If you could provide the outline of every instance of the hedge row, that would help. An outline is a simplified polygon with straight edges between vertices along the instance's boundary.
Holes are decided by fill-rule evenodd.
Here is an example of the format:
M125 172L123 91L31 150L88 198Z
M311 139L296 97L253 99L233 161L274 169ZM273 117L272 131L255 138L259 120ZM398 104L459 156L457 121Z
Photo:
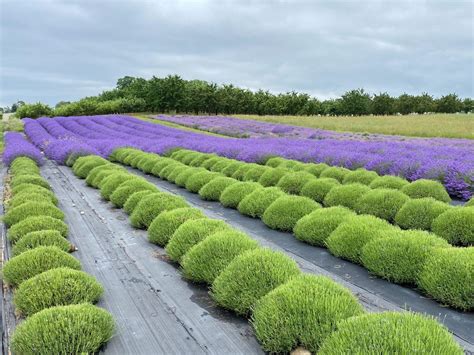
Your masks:
M318 182L336 184L337 188L331 189L325 200L325 205L332 207L323 208L313 198L284 193L280 186L264 187L254 181L242 181L214 172L198 167L192 168L188 167L185 171L184 187L193 186L196 180L201 181L198 193L205 200L219 200L224 206L236 208L243 214L260 218L270 228L293 232L295 237L310 244L328 248L333 255L363 265L372 273L393 282L415 285L445 304L465 310L474 309L472 297L457 288L422 281L422 270L429 262L428 258L440 258L434 249L449 247L448 241L454 244L469 245L474 238L474 208L455 208L432 198L412 199L397 189L378 188L372 189L359 181L370 179L370 175L352 171L350 184L340 185L337 181L337 174L333 168L328 177L306 181L301 191L311 195L310 191ZM185 160L190 154L195 160L204 154L178 149L171 155L157 160L151 172L159 176L162 170L173 165L171 171L185 165L174 159ZM468 271L471 266L460 259L452 261L459 269L455 281L461 284L472 285ZM146 154L134 149L118 149L114 155L115 159L124 161L126 157L132 156L137 159ZM287 174L296 178L293 185L290 179L284 183L287 190L297 191L300 181L305 179L307 172L301 171ZM201 165L207 164L212 171L216 165L231 160L208 155L208 159L200 161ZM240 163L233 175L246 175L255 168L252 164ZM448 272L439 266L437 271L439 283ZM429 224L437 235L428 232L416 231ZM203 186L201 179L207 174L213 174ZM397 221L406 231L388 222ZM463 253L462 248L454 248L459 254ZM226 169L223 163L220 168ZM274 169L268 166L263 169ZM469 292L472 287L466 286Z
M325 341L336 332L340 321L354 319L364 316L372 319L372 315L366 315L353 293L326 277L302 274L295 262L284 254L260 247L255 241L245 234L232 228L224 222L207 218L199 210L177 204L178 198L167 193L147 191L139 196L140 191L130 194L124 206L128 206L132 198L134 206L127 211L133 215L139 213L160 199L161 207L153 212L155 216L148 228L149 241L164 247L171 260L178 262L182 268L184 276L194 282L205 283L211 288L211 295L217 304L245 316L250 316L256 335L266 352L289 352L300 345L314 353L324 346ZM440 335L434 341L442 349L449 349L458 353L462 351L444 327L431 319L408 313L399 316L408 326L422 323L425 328L433 328L433 332ZM389 341L380 339L372 339L374 343L381 342L380 350L389 349L405 353L413 343L423 343L422 335L413 331L411 335L412 341L398 340ZM98 188L102 189L109 185L108 181L115 181L112 196L122 185L138 177L126 172L127 178L120 180L114 178L119 173L110 171ZM216 194L229 181L215 176L209 183L212 187L205 190L202 195L215 198ZM115 159L142 166L148 165L136 153L131 156L122 150L113 155ZM393 338L394 330L387 327L390 331L384 338ZM161 170L174 163L162 164L156 159L155 164L161 164ZM387 322L392 323L393 314L387 313ZM153 203L146 199L155 199ZM170 176L171 171L164 174ZM238 183L227 186L233 187Z
M13 257L6 262L2 271L4 281L15 288L14 301L17 312L27 318L17 328L13 334L11 343L12 351L19 354L34 353L60 353L95 352L112 336L114 325L112 316L105 311L91 305L97 302L103 293L103 289L96 279L82 271L80 262L68 253L74 250L74 246L67 241L68 227L63 221L65 215L57 207L57 200L47 181L40 176L36 162L26 157L14 159L10 167L10 179L8 184L11 194L4 219L5 224L9 227L8 236L12 244ZM94 338L89 337L93 332Z

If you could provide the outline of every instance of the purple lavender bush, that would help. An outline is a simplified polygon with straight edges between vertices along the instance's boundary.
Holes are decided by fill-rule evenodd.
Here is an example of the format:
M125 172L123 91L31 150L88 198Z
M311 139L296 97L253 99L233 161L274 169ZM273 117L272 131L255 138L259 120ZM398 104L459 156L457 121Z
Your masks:
M32 159L40 166L43 162L43 158L40 150L27 140L23 134L16 132L6 132L5 135L5 149L3 155L3 162L8 166L18 157L28 157Z

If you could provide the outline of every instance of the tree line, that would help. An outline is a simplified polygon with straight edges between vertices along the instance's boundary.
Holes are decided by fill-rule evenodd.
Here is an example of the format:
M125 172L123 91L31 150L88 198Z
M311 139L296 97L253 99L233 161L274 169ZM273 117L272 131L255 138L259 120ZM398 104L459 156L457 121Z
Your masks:
M397 97L382 93L372 95L361 89L350 90L337 99L320 100L305 93L291 92L275 94L262 90L254 91L237 87L231 84L218 85L214 83L201 80L185 80L177 75L170 75L164 78L154 77L148 80L143 78L127 76L118 79L115 89L105 91L96 96L87 97L75 102L60 102L53 108L41 103L20 105L17 109L17 116L22 117L85 115L116 113L147 112L206 114L305 115L385 115L436 112L434 113L474 112L474 100L470 98L462 99L455 94L449 94L436 98L426 93L419 95L410 95L405 93Z

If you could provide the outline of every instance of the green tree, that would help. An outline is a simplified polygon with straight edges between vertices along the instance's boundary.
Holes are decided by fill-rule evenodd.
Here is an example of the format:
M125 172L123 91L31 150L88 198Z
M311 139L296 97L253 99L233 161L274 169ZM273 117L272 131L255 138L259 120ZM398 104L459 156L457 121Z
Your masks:
M395 99L391 97L388 93L384 92L384 93L375 94L372 100L372 113L378 115L390 115L395 113Z
M443 96L437 100L436 101L437 108L437 112L446 113L452 113L459 112L462 110L463 106L462 102L457 95L453 93L454 94L450 94Z
M340 102L342 113L348 115L364 115L370 113L371 99L370 95L363 90L365 89L358 89L349 91L342 95L341 102Z

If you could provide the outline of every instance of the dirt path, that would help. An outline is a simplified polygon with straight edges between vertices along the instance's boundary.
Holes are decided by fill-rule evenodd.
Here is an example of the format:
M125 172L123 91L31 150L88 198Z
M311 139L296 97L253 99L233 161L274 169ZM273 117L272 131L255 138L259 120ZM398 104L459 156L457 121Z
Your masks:
M68 167L59 167L48 161L42 169L43 176L47 178L60 202L60 208L64 211L70 230L70 240L80 249L73 254L81 261L85 271L94 275L105 288L105 293L99 305L110 311L114 316L117 323L117 334L107 345L105 352L112 354L150 354L154 353L181 354L217 353L248 354L262 353L260 347L254 336L248 321L223 310L214 305L205 288L196 286L182 279L177 268L166 261L164 250L155 246L147 241L146 232L134 229L129 225L126 214L100 199L99 191L86 186L84 180L77 179Z
M370 311L397 310L410 310L434 316L454 333L458 340L466 349L474 353L474 314L462 312L442 306L413 289L401 286L372 276L362 267L333 256L326 249L311 246L299 241L290 234L269 229L258 219L254 219L241 215L238 211L223 207L220 203L201 200L199 196L164 180L143 173L134 168L126 167L129 171L144 177L161 189L182 196L194 207L201 209L212 218L222 219L236 228L245 232L264 245L279 250L283 251L296 260L304 271L326 275L347 287L358 296L364 306Z

